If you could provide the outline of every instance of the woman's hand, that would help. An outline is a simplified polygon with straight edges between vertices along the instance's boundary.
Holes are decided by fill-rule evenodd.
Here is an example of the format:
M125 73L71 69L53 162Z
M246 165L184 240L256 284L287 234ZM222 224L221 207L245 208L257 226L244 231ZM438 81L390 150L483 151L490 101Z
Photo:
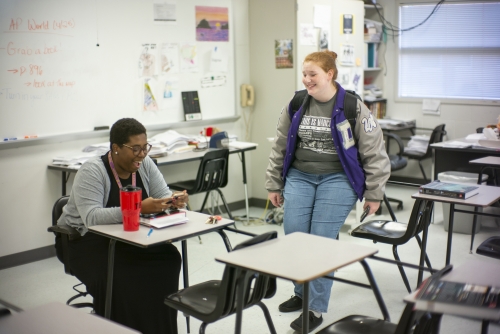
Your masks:
M368 215L374 214L379 208L380 206L380 201L372 202L368 202L366 200L363 206L363 210L365 210L368 206L370 207L370 211L369 211Z
M268 194L268 198L275 207L281 207L283 203L283 198L279 192L269 192Z
M172 197L168 199L166 203L170 205L170 207L174 208L179 209L185 208L189 200L188 194L186 190L183 191L174 193Z
M149 197L142 201L142 204L141 213L146 214L157 213L163 211L169 207L169 205L165 204L165 199L155 199L151 197Z

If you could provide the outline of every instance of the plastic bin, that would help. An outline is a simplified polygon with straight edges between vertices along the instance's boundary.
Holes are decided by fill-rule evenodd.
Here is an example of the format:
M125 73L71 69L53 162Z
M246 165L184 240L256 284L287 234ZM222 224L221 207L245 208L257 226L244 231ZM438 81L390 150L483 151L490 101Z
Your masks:
M440 181L455 182L477 184L478 178L478 174L472 173L452 171L438 173L438 178ZM461 233L470 235L472 231L473 219L474 215L470 214L455 212L454 217L453 232ZM446 203L442 203L443 213L443 222L444 230L448 231L449 226L450 204ZM455 205L455 209L458 209L468 211L474 211L474 207L461 205ZM476 229L475 233L479 232L481 225L481 220L482 216L477 215ZM488 178L488 174L482 174L482 183L485 184ZM479 208L477 212L483 212L483 208Z

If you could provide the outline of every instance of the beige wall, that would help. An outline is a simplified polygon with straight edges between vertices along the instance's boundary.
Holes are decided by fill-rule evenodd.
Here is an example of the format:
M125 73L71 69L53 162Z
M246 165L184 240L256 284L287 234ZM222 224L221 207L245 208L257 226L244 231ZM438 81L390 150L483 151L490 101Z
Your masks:
M249 170L251 174L251 198L267 199L267 192L264 187L265 173L268 161L271 145L266 138L275 136L276 125L282 108L290 99L295 89L295 73L298 59L294 59L294 68L288 69L276 69L274 61L274 42L278 39L293 39L295 49L296 44L295 33L295 0L275 0L271 1L261 0L250 0L249 6L250 52L250 82L255 88L256 102L252 112L252 118L251 141L259 144L257 151L252 152L252 160Z

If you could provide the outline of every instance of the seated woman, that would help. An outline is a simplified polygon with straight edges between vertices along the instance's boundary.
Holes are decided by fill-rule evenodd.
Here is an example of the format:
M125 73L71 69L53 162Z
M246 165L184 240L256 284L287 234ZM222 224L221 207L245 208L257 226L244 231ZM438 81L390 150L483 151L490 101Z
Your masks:
M147 141L146 128L135 119L125 118L117 121L110 130L110 151L103 156L90 159L80 168L75 178L68 203L63 209L63 213L58 221L59 226L66 224L77 229L83 237L75 241L69 242L69 255L73 274L86 285L88 291L94 298L95 312L104 317L109 239L93 233L88 233L88 227L101 224L114 224L122 222L119 193L121 188L131 184L142 188L142 206L141 213L156 213L171 207L176 208L184 207L188 197L185 192L175 200L162 175L153 161L147 155L152 146ZM111 320L145 333L177 333L177 311L166 306L163 301L165 296L177 291L181 262L181 257L176 247L172 243L150 248L141 248L117 241L115 248L114 276L111 313Z

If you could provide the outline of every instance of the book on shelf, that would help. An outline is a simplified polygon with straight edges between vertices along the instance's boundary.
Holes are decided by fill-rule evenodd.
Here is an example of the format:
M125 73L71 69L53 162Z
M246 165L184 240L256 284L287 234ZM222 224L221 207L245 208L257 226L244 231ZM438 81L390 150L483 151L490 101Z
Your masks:
M181 210L176 211L167 212L162 212L158 214L149 215L145 215L141 214L140 220L140 224L148 227L161 228L187 223L188 219L185 211Z
M500 308L500 287L496 287L447 281L430 277L423 283L417 293L416 298L418 300L447 303L469 306L477 306L491 308Z
M457 184L453 183L443 182L437 180L428 184L420 186L419 191L420 193L430 195L460 199L467 199L479 193L479 186L474 186L462 184Z

